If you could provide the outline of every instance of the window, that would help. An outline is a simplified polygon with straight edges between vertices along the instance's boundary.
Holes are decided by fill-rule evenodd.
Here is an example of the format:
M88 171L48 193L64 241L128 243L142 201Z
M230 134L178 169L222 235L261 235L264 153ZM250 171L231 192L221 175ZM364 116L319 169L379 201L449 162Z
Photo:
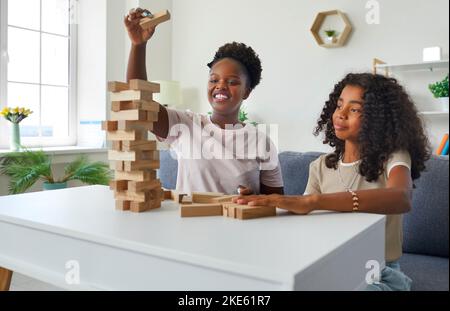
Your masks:
M6 106L13 107L19 106L31 109L34 113L28 118L21 122L21 130L22 144L27 147L74 145L76 141L76 92L75 88L76 30L74 25L70 21L71 8L75 4L74 0L0 0L0 44L1 52L0 66L1 70L0 83L0 109ZM9 137L8 122L2 120L0 124L2 134L0 138L0 148L7 148Z

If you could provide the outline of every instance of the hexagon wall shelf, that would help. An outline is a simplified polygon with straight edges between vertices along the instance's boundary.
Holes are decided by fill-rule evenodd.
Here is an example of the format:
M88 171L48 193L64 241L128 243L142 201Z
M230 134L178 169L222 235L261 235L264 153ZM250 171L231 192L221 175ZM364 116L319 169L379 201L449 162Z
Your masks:
M346 14L338 10L333 10L331 11L327 11L318 13L316 17L312 27L311 26L311 31L314 37L318 44L322 47L329 48L340 47L344 46L347 41L349 36L353 29L349 19ZM325 20L328 16L332 16L334 15L338 16L344 24L344 29L341 34L337 38L336 43L325 43L319 33L323 24Z

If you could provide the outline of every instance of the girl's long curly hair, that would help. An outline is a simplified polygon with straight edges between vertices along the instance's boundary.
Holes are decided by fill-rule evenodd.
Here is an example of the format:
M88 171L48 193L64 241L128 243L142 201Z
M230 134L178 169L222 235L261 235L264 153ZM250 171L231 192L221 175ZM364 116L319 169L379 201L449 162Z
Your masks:
M377 181L380 175L384 173L384 165L392 153L401 150L407 150L410 154L412 163L411 176L413 180L418 179L425 168L425 163L431 155L429 142L424 130L422 122L418 115L416 107L410 97L396 79L367 73L356 74L350 73L344 79L335 85L334 89L324 107L314 132L315 137L324 132L325 139L323 143L329 145L335 149L333 153L326 156L326 167L337 169L337 164L345 152L345 142L337 138L333 124L332 116L336 109L338 100L343 90L347 85L361 87L364 91L363 99L364 101L361 126L358 139L359 150L361 163L359 169L361 175L365 177L368 182Z

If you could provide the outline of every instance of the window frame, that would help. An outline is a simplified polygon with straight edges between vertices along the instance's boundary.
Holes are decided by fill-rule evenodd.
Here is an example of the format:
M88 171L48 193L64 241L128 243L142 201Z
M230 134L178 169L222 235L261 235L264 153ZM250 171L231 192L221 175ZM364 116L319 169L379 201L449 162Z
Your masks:
M69 72L68 91L69 95L68 102L68 136L64 138L44 137L22 137L21 142L26 147L44 147L73 146L77 144L77 124L78 120L77 113L77 36L77 26L73 18L77 12L78 0L69 0L69 33L68 37L69 43ZM8 64L8 2L13 0L1 1L0 2L0 110L7 106ZM9 149L10 126L8 121L3 118L0 122L0 149ZM46 85L40 80L38 85L41 87ZM38 32L41 36L47 32L32 30ZM39 98L39 104L41 108L41 98ZM42 53L39 60L42 61ZM40 76L42 73L42 69L40 69ZM43 1L39 0L41 5ZM43 49L41 44L40 49Z

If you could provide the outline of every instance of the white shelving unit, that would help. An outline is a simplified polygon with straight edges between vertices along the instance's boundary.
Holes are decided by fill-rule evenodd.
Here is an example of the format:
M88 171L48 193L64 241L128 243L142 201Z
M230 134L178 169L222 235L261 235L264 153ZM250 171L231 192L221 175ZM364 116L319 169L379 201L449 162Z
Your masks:
M404 64L389 64L379 59L374 58L373 63L373 73L377 74L382 70L387 77L392 73L405 72L436 71L449 70L449 60L445 60L429 62L423 62ZM432 117L449 117L449 112L439 111L420 111L419 114L423 116Z

